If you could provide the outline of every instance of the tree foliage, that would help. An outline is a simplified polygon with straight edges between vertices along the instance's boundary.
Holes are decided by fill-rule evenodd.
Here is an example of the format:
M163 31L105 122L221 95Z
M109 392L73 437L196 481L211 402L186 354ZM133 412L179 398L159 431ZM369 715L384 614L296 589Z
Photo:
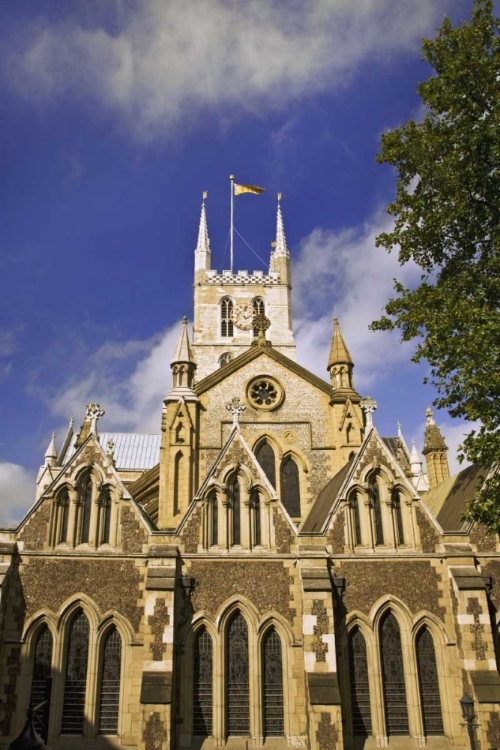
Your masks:
M372 324L373 329L400 329L402 341L417 340L414 361L426 359L430 366L429 380L436 386L438 395L434 403L454 416L481 424L464 439L463 454L471 461L489 468L500 460L500 56L499 19L495 17L492 0L475 0L470 21L456 27L446 17L435 39L423 41L423 55L435 73L417 88L425 109L422 121L412 121L383 135L379 162L394 166L398 176L396 197L387 210L394 218L394 230L379 235L376 243L390 251L397 248L400 265L412 261L421 269L420 284L410 289L395 281L396 296L387 303L384 316ZM491 475L467 512L469 518L484 521L491 529L500 530L500 478Z

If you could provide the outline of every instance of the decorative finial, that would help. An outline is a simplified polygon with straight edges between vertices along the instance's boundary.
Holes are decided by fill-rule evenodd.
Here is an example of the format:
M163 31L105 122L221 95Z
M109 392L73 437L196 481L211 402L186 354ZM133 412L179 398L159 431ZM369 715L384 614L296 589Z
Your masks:
M98 403L91 402L86 405L86 417L91 423L90 428L90 432L96 433L97 429L97 422L100 417L104 416L105 412Z
M113 438L109 437L111 438L108 438L106 451L107 455L113 455L114 451L115 444Z
M69 428L72 429L74 425L74 418L72 415L69 421Z
M398 438L402 439L402 425L400 421L398 419L397 426Z
M202 196L202 201L204 204L204 202L208 197L208 191L203 191Z
M232 413L233 417L233 426L238 425L239 421L239 417L242 412L246 409L246 405L242 403L238 397L234 397L230 402L226 404L226 409Z
M426 419L426 424L429 425L434 425L435 421L433 416L433 412L430 406L428 406L425 413Z
M279 204L282 198L282 192L278 192L277 195L278 202Z
M370 397L365 397L360 402L360 407L365 413L366 427L367 431L373 427L373 412L377 409L378 403L374 399Z
M265 333L271 325L270 319L266 315L262 314L255 315L253 319L253 327L254 331L257 331L257 345L262 346L266 346L266 337Z

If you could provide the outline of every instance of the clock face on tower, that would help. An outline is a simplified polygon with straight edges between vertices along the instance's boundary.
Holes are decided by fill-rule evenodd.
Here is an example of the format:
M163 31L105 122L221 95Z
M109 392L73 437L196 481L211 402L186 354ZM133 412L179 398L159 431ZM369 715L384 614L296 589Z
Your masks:
M255 310L252 304L242 305L235 304L231 312L230 317L235 327L244 331L250 330L253 326L253 321L255 314Z

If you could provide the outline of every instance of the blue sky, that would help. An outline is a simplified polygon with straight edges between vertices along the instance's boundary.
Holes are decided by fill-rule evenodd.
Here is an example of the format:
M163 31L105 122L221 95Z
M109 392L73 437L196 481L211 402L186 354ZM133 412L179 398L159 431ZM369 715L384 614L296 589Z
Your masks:
M46 0L33 4L10 2L0 4L0 389L0 523L16 520L34 499L34 477L53 429L60 444L70 415L80 425L87 400L98 400L106 411L103 430L158 431L162 397L170 386L170 359L182 315L192 316L192 271L202 190L209 190L207 206L214 267L228 268L229 177L266 187L265 195L236 198L235 226L260 256L267 260L275 229L276 191L282 191L285 227L293 261L295 330L300 362L325 378L332 317L336 313L355 362L355 386L378 401L375 423L382 434L394 434L399 419L409 445L414 438L421 450L425 407L435 398L432 388L421 384L426 368L409 363L413 347L400 345L397 334L370 333L367 328L390 294L394 275L410 283L416 278L415 268L398 269L397 259L374 247L374 237L390 222L384 209L395 193L395 174L374 162L382 132L422 113L415 85L430 74L420 55L420 38L433 36L445 12L457 21L470 15L470 0L356 0L310 0L306 3L253 0L144 0L139 3L117 0L61 2ZM436 417L454 453L467 427L440 414ZM235 268L262 268L260 261L236 237Z

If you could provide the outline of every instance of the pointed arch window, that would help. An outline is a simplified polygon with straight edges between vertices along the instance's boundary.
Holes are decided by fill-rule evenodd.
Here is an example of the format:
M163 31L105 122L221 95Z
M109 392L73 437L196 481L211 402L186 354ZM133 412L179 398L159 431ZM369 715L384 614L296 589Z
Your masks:
M219 523L218 504L218 500L216 492L212 492L209 498L209 507L211 515L210 522L211 520L211 545L218 545L219 535Z
M253 519L254 523L253 534L253 541L254 545L262 545L261 520L261 502L259 493L256 489L252 494L251 506L253 510Z
M263 297L255 297L252 302L252 309L254 317L261 315L265 315L265 305ZM253 327L253 337L257 337L259 332L258 328Z
M396 538L396 542L398 546L405 545L405 539L403 522L401 498L399 491L395 490L393 494L392 500Z
M354 545L363 545L361 523L361 507L362 499L357 491L352 497L351 504L352 513L354 541Z
M89 541L92 498L92 479L90 471L87 471L80 479L78 490L78 495L81 518L81 522L80 543L88 543Z
M263 661L262 667L263 681L263 720L265 736L283 736L284 732L283 682L282 652L280 639L275 629L271 628L265 635L263 641L262 655Z
M248 736L249 732L249 666L248 643L248 631L246 623L241 613L237 612L229 622L227 632L227 672L226 697L227 736Z
M409 732L407 702L400 631L398 623L393 613L389 612L382 619L380 630L381 653L386 726L387 736L399 735L408 736Z
M232 545L241 545L241 513L240 490L238 478L234 477L230 485L230 493L232 504Z
M121 668L122 648L120 635L114 625L106 635L104 643L101 669L99 713L99 735L116 735L118 731L118 725L120 694Z
M228 297L224 297L221 301L221 337L232 337L234 334L234 327L232 318L233 312L233 301Z
M211 736L213 724L213 652L212 639L204 627L197 632L194 642L194 664L193 687L193 735L200 736Z
M59 544L63 544L67 543L69 518L69 511L70 501L68 488L64 487L60 492L57 500L59 515L59 528L57 542Z
M287 456L284 460L281 467L281 487L282 501L291 518L300 518L301 513L300 500L300 494L299 471L297 465L291 456Z
M174 515L177 515L180 511L180 497L181 475L183 468L184 457L181 451L178 451L175 457L174 462L174 484L173 491L174 489L173 507Z
M101 517L100 530L101 530L100 537L100 544L110 544L111 523L112 503L111 492L109 488L105 488L100 499L100 513Z
M36 638L31 688L30 695L30 707L38 706L41 703L45 702L43 706L34 713L34 721L35 727L44 740L47 739L52 680L51 679L52 654L53 650L53 640L52 635L47 625L43 625Z
M368 736L372 734L372 726L370 700L368 669L367 652L365 638L357 626L348 634L348 650L352 722L353 734L357 736Z
M376 476L370 482L369 487L369 491L373 509L374 522L375 542L376 545L384 545L384 540L382 510L379 485Z
M78 735L83 733L84 723L84 715L87 675L88 652L89 646L89 626L88 619L80 609L73 618L69 627L68 647L66 661L65 681L63 703L61 733Z
M416 645L419 685L422 710L422 716L425 735L443 735L444 731L435 650L433 640L428 628L424 627L417 633Z
M269 443L265 440L260 443L255 453L257 460L273 488L276 488L276 463L274 451Z

